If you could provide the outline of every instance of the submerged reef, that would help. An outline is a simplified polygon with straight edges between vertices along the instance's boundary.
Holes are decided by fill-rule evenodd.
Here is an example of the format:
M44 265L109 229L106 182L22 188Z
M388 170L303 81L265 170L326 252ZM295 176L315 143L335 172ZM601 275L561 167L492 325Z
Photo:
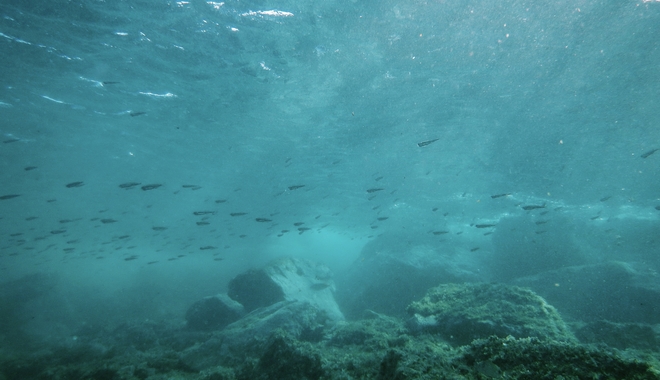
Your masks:
M225 327L201 330L179 324L148 322L126 324L113 329L82 329L75 340L60 345L18 352L3 351L0 360L0 379L105 380L153 380L176 379L207 380L288 379L519 379L660 379L651 352L620 351L604 344L595 346L579 343L554 308L530 290L509 286L485 284L449 284L430 289L425 297L412 303L408 308L422 323L368 311L356 320L337 320L317 305L295 300L283 301L257 309Z

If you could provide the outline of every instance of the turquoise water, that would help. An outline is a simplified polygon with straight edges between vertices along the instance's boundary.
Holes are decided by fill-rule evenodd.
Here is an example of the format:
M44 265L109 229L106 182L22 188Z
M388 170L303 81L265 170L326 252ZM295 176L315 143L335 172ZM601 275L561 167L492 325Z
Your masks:
M83 321L102 316L139 318L181 318L186 307L198 298L224 290L229 279L248 268L259 267L277 256L292 255L327 263L337 274L348 269L366 244L391 236L438 246L441 251L464 256L466 264L490 281L490 256L498 247L516 245L516 240L488 235L474 224L497 224L505 217L534 213L535 222L557 221L542 228L552 236L542 243L564 249L567 240L592 262L611 260L638 262L652 271L659 270L660 162L660 97L660 4L656 1L595 2L353 1L34 1L0 4L0 197L0 278L4 283L35 273L54 275L59 286L53 303L66 303L57 322L65 336ZM52 328L39 306L34 306L34 331ZM522 207L528 205L543 206L552 213L544 217Z

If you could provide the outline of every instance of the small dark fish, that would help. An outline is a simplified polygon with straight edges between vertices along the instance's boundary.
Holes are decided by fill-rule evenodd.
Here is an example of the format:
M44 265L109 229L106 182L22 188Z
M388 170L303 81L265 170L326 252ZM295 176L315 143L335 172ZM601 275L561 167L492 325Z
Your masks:
M30 221L33 220L38 219L38 217L32 216L30 217L25 218L26 221Z
M201 186L195 185L182 185L183 188L190 188L192 190L197 190L201 189Z
M536 221L535 224L538 225L542 225L547 223L549 221L547 220L539 220L541 221Z
M84 182L80 181L76 182L73 182L66 185L67 188L73 188L80 187L84 185Z
M209 225L211 223L203 221L202 221L201 222L197 222L195 223L199 226Z
M118 84L121 82L115 81L103 81L102 84L105 85L109 85Z
M434 142L439 140L439 138L437 138L435 139L429 140L417 143L418 147L423 147L429 145Z
M494 227L497 225L495 224L475 224L475 227L478 228L489 228Z
M15 198L20 196L20 194L9 194L11 195L6 195L0 196L0 200L5 200Z
M47 201L48 203L52 203L58 201L55 199L48 199Z
M608 196L601 198L600 201L603 202L604 202L610 199L611 197L612 196Z
M214 215L215 213L215 211L197 211L192 214L199 216L202 215L210 215L208 214Z
M304 185L292 185L294 186L289 186L288 189L291 190L295 190L306 186Z
M595 220L601 217L599 216L601 215L597 215L592 217L591 216L590 220Z
M213 246L208 245L210 246L205 246L198 248L201 250L210 250L217 249L217 247Z
M29 167L25 167L24 170L26 171L30 171L38 168L35 166L27 166Z
M492 230L491 232L487 232L483 234L483 236L487 236L493 234Z
M128 183L123 183L119 185L119 187L125 189L129 189L134 187L140 185L140 183L134 182L126 182Z
M118 221L113 219L107 218L109 219L101 219L100 221L104 224L108 224L117 222Z
M368 193L372 193L384 190L383 188L370 188L372 189L367 189L366 192Z
M286 233L290 231L288 230L284 229L286 230L281 230L281 233Z
M20 141L20 139L17 139L16 138L12 139L4 140L3 143L12 143Z
M301 227L297 229L299 230L297 231L301 231L299 233L301 234L306 231L311 229L306 227Z
M117 239L126 239L130 237L130 235L121 235L123 236L118 236Z
M126 261L130 261L135 260L139 257L135 256L132 256L128 257L124 259Z
M655 209L660 211L660 204L659 206L655 206Z
M449 233L449 231L444 231L445 230L441 231L433 231L432 233L435 235L441 235Z
M151 261L147 263L149 265L154 264L159 262L157 261Z
M317 291L325 289L329 287L330 285L331 284L323 283L315 283L311 285L310 284L310 289Z
M377 229L379 227L376 225L374 225L369 228L373 229Z
M494 199L502 197L510 196L512 194L510 193L505 193L501 194L491 195L491 198Z
M547 211L542 211L544 212L541 212L538 214L542 216L545 215L549 212Z
M480 249L480 247L476 247L469 250L472 252L474 252Z
M382 176L378 176L380 177L375 178L375 181L379 181L385 177Z
M640 157L644 159L655 153L656 151L660 150L660 149L653 149L641 155Z
M304 222L298 222L294 223L294 226L300 226L304 224Z
M546 207L545 204L543 205L532 205L522 206L522 209L527 211L531 210L544 208Z
M216 200L215 203L223 203L227 201L224 199L218 199L220 200Z
M163 227L157 226L151 228L155 231L162 231L167 230L167 227Z
M212 260L217 261L221 261L225 259L223 258L215 258Z
M233 217L245 215L248 213L244 212L234 212L229 214Z
M63 229L61 230L53 230L49 232L52 234L61 234L66 232L68 230Z
M383 221L388 219L390 217L378 217L377 220L379 221Z
M151 185L146 185L141 187L142 190L145 191L152 190L158 188L162 186L162 184L149 184Z
M255 220L258 222L270 222L273 220L266 218L256 218Z
M542 234L548 231L544 230L541 230L539 231L535 231L536 234Z
M433 210L431 211L435 212L440 208L435 207L431 209Z
M141 111L137 111L135 112L131 112L128 114L132 117L140 116L146 114L146 112Z

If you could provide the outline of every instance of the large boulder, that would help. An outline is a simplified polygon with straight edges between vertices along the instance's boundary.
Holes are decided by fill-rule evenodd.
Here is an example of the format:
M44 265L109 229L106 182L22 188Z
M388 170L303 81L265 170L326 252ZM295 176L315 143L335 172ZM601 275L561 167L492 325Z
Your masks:
M266 307L282 301L299 301L311 304L315 307L326 312L329 318L340 320L345 319L335 300L333 292L335 287L332 274L328 267L322 264L314 263L307 260L294 258L279 258L262 269L252 270L237 276L228 283L228 295L234 300L242 304L248 313L261 307Z
M461 345L469 344L473 340L494 335L500 337L512 336L518 338L534 337L549 341L569 341L574 342L575 338L553 306L549 305L545 300L528 289L500 284L446 284L430 289L424 298L409 305L407 310L412 316L408 323L412 332L439 334L452 344Z
M531 288L546 299L564 313L580 320L589 321L607 320L620 323L643 323L656 324L660 323L660 281L653 270L644 264L616 261L592 265L572 266L518 279L514 284Z
M187 311L186 316L187 326L192 329L197 330L209 330L222 328L239 319L245 314L243 306L237 302L231 299L226 294L217 294L219 295L207 297L194 303Z
M389 233L382 235L365 245L358 259L346 274L340 279L337 297L342 309L347 317L353 319L359 318L367 310L399 317L406 317L406 306L411 302L422 297L428 289L441 283L474 282L479 280L475 259L476 253L467 251L459 253L438 246L438 239L456 239L448 233L446 238L433 235L412 241L403 234Z

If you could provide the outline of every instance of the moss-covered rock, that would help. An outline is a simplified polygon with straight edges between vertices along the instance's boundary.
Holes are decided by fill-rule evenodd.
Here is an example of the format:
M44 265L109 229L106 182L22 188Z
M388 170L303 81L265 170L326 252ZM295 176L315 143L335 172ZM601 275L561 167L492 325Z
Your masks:
M511 337L505 338L493 337L474 341L468 346L462 347L463 355L455 360L459 372L463 375L470 378L497 378L538 380L545 379L656 379L660 378L657 372L653 370L649 364L634 360L627 360L620 357L614 352L593 349L573 343L542 341L536 338L515 339Z
M575 341L575 338L554 307L546 303L544 299L528 289L500 284L445 284L431 289L421 300L411 303L407 309L412 318L408 322L413 333L437 333L453 344L460 345L469 344L472 340L493 335L501 337L513 336L518 338L527 337L536 337L543 340Z

